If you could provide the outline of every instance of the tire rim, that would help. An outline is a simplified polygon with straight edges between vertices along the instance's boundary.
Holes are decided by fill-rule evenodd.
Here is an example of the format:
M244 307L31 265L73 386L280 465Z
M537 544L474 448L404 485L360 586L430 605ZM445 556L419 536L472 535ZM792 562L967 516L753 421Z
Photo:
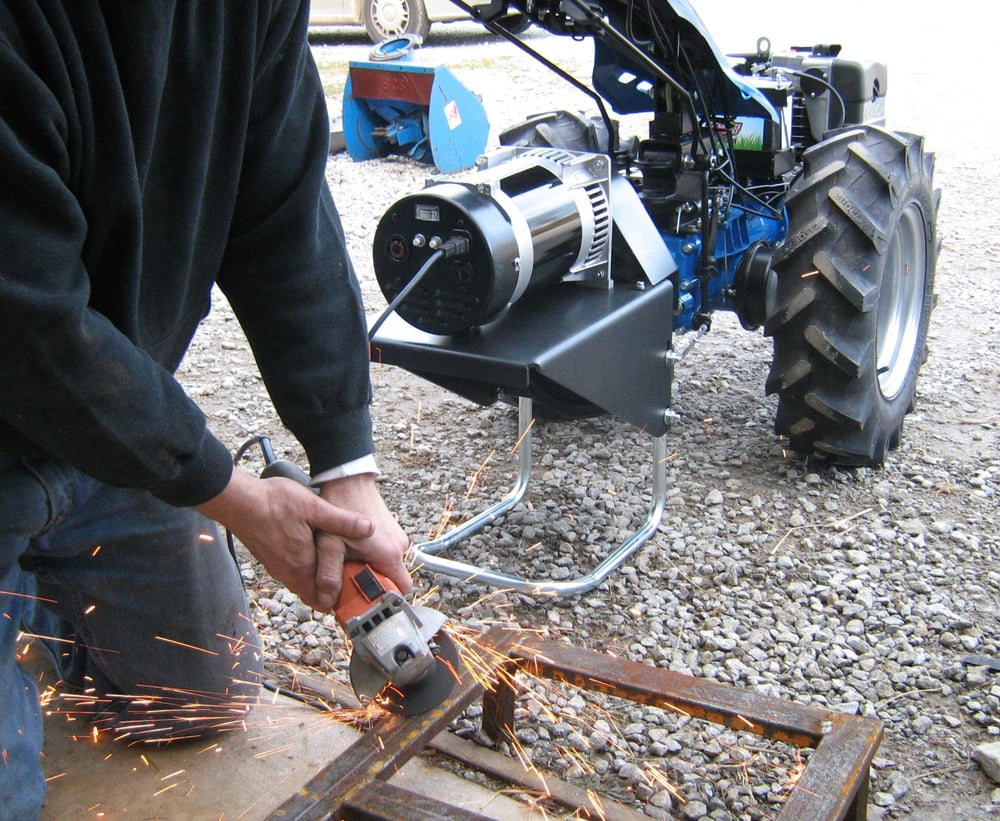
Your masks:
M922 211L916 203L912 203L903 211L891 239L882 276L879 293L876 343L878 384L881 392L886 399L894 399L902 389L908 378L916 353L922 319L926 273L926 238Z
M403 0L375 0L372 4L372 18L375 25L382 34L387 37L405 33L410 20L410 11L408 3Z

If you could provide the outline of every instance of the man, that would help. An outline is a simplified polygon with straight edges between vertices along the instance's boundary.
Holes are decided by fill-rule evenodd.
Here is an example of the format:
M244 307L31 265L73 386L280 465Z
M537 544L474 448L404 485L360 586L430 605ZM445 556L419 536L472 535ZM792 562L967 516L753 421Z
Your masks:
M0 452L0 817L36 818L45 795L40 766L41 722L34 686L15 661L21 624L56 647L60 671L99 723L122 737L160 739L211 732L233 723L257 689L261 656L238 574L210 519L229 527L274 576L317 610L330 610L338 599L344 555L369 561L406 592L411 584L402 560L407 541L376 490L370 419L365 318L324 172L329 135L323 92L306 43L308 4L305 0L5 0L0 10ZM260 480L238 470L172 375L208 307L213 282L227 295L246 333L279 414L305 448L320 496L287 479Z

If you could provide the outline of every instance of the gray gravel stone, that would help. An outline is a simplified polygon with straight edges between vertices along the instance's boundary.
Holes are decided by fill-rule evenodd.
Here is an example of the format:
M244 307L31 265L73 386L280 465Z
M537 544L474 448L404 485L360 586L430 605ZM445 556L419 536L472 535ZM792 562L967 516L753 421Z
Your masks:
M994 782L1000 783L1000 742L991 742L993 743L982 744L976 747L973 751L973 758L980 766L985 774Z

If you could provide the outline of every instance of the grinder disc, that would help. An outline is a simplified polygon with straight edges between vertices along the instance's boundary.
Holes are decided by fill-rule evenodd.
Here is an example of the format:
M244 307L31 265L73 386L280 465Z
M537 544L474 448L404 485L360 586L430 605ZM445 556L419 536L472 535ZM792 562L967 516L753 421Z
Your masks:
M362 662L355 663L356 656L352 656L350 668L351 682L356 694L364 701L374 700L390 713L400 715L416 715L437 707L450 693L458 679L460 662L458 648L448 634L442 630L434 635L432 650L436 663L425 677L400 689L381 677L373 682L372 667Z

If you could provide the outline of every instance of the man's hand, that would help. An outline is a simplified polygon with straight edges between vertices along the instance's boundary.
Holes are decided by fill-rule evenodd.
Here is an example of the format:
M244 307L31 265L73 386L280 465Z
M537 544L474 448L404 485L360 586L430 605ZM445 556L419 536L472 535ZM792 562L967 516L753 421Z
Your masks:
M402 560L408 541L385 507L372 476L342 479L326 484L341 486L335 489L324 488L323 493L343 500L344 506L334 504L294 481L282 478L258 479L236 468L228 485L218 496L198 506L198 510L231 530L263 565L272 576L298 595L309 606L322 611L331 611L339 598L344 556L367 561L396 582L402 592L410 590L411 582Z
M359 538L329 539L326 532L317 535L317 544L324 559L320 574L326 573L323 586L336 589L338 597L342 582L343 563L345 559L366 562L390 579L404 595L412 588L412 579L403 562L410 540L385 504L373 475L363 474L325 482L320 485L320 496L339 509L354 511L369 519L373 525L372 534Z

